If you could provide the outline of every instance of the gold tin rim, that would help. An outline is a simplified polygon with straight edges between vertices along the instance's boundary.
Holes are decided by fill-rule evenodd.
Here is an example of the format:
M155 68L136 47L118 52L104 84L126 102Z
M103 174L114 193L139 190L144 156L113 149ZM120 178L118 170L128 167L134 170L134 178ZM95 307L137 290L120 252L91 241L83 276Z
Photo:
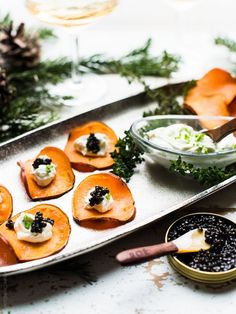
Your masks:
M226 271L216 272L212 272L199 270L192 268L189 266L180 261L177 257L170 255L169 254L168 259L172 267L173 267L180 273L184 276L196 281L206 283L221 283L232 280L232 279L236 278L236 268L231 269ZM204 215L211 215L219 217L228 221L236 225L236 223L232 220L221 215L209 212L195 212L197 213L193 213L185 215L179 218L172 223L167 230L165 236L165 242L168 242L168 235L171 228L180 220L186 217L203 214Z

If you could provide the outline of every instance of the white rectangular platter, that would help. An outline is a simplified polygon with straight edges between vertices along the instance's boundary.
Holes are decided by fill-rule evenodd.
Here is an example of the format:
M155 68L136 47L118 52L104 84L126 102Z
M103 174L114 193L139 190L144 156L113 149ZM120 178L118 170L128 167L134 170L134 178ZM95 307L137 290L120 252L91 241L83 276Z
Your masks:
M19 175L19 167L16 165L18 160L26 160L36 156L42 148L49 145L58 147L63 149L66 143L69 130L87 121L94 120L99 120L105 122L116 132L118 136L122 136L124 131L130 128L132 122L141 117L144 110L153 105L147 99L144 94L140 94L102 107L66 120L60 121L34 131L28 133L4 144L0 145L0 183L8 188L12 194L14 208L13 215L19 212L30 208L40 203L48 203L53 204L61 208L69 217L72 229L69 241L67 245L61 252L46 258L34 261L17 264L0 268L0 276L6 276L34 270L39 268L48 266L59 262L88 252L126 235L148 224L157 220L166 215L189 205L227 186L236 181L236 176L208 189L202 189L197 183L171 173L167 170L148 162L143 163L138 169L130 181L129 186L134 196L137 213L133 221L121 226L103 231L97 231L79 226L73 219L72 214L72 197L74 189L68 193L56 199L44 202L32 202L27 196ZM75 187L90 173L80 173L74 170L76 177Z

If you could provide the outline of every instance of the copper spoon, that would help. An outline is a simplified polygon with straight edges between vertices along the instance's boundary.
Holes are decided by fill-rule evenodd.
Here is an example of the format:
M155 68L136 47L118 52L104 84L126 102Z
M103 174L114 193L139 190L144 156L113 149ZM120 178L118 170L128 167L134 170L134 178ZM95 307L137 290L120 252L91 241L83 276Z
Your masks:
M173 253L179 253L177 254L186 253L197 252L201 250L209 250L210 246L205 240L205 233L206 229L195 229L188 232L176 239L170 242L163 243L155 245L136 248L130 249L123 251L116 255L116 259L120 264L125 265L147 260L151 258L159 257Z
M209 130L204 130L199 132L207 135L214 141L212 142L216 142L216 143L223 139L223 138L234 131L236 131L236 118L233 119L219 127Z

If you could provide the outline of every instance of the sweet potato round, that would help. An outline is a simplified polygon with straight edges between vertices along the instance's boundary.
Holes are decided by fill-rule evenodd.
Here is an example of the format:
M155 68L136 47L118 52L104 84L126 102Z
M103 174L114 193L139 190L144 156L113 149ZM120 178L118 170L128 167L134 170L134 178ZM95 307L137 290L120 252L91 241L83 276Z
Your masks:
M131 192L125 182L124 182L118 177L112 174L106 173L97 174L91 175L84 179L78 186L74 192L73 199L73 216L76 221L80 224L86 227L98 229L105 229L113 227L127 222L132 220L135 216L136 211L134 205L134 200L132 196ZM112 209L104 213L101 213L94 209L86 209L86 205L85 201L87 194L95 185L97 185L108 188L112 196L114 201Z
M196 86L189 90L184 100L184 107L189 110L195 114L199 115L212 116L228 116L235 115L236 108L235 110L236 84L236 79L232 77L229 73L224 70L218 68L214 68L206 74L199 80L197 82ZM225 120L219 120L206 120L201 122L203 128L212 129L221 125L225 123Z
M11 194L8 190L8 189L1 185L0 186L0 225L4 222L11 216L13 208L13 202Z
M65 152L69 158L73 168L79 171L84 172L90 172L95 170L100 168L100 170L110 168L114 162L109 154L115 150L115 146L118 140L117 136L111 128L105 124L101 122L97 121L91 121L76 128L71 131L65 148ZM74 145L74 141L79 137L83 135L88 135L91 133L104 133L108 137L110 141L110 145L106 156L90 157L92 156L84 156L75 150Z
M32 200L44 200L49 199L56 198L64 194L72 189L75 181L75 177L68 158L64 152L58 148L54 147L46 147L42 149L36 158L41 155L46 155L51 158L53 163L56 164L56 176L52 182L48 186L44 187L39 187L33 178L31 172L33 160L29 160L24 163L22 162L17 162L21 169L21 177L26 189L27 193Z
M6 239L4 239L1 235L0 238L0 267L5 266L12 265L18 263L18 260L12 248L9 244Z
M70 234L71 229L67 215L59 208L55 206L48 204L41 204L23 212L35 215L38 211L42 212L44 217L47 217L54 220L53 230L53 234L52 238L47 241L40 243L31 243L26 241L18 240L15 231L7 228L5 223L0 226L0 235L4 237L9 243L13 249L20 262L34 260L49 256L56 253L63 249L66 245L68 241ZM14 221L19 217L20 213L16 215L11 219Z

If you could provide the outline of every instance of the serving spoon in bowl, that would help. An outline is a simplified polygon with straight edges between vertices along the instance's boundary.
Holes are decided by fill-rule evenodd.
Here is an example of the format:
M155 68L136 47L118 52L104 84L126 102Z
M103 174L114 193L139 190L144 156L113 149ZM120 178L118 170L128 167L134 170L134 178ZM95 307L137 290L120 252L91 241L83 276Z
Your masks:
M217 143L218 142L231 133L235 131L236 131L236 118L234 118L221 126L210 130L205 130L198 132L200 133L208 135L213 141L213 142Z
M201 250L209 250L210 246L205 240L205 236L206 228L196 228L198 229L191 230L184 234L178 238L170 242L163 243L150 246L140 247L126 250L121 252L116 255L116 259L120 264L125 265L131 264L147 260L158 257L164 256L173 253L181 254L182 253L188 253L197 252Z

